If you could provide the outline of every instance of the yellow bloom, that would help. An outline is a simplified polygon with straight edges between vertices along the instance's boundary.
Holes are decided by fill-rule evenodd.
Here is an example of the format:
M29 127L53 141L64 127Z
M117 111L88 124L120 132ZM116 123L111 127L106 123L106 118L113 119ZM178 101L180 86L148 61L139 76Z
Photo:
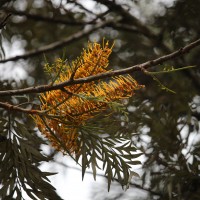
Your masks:
M44 118L44 122L38 115L34 118L37 125L40 130L48 139L52 144L53 147L60 151L68 151L68 153L73 153L77 154L79 152L78 137L78 127L85 124L90 119L95 117L95 115L108 108L108 104L114 101L118 101L124 98L128 98L133 95L135 90L139 89L144 86L139 85L130 75L125 76L120 76L113 78L109 81L100 81L74 85L65 87L65 90L50 91L40 95L41 105L41 110L48 110L47 114ZM106 72L109 62L108 58L112 51L112 46L110 47L108 42L102 47L97 43L89 43L87 49L84 49L83 53L77 60L73 61L70 66L64 63L60 58L55 61L54 69L53 67L46 66L50 72L54 71L58 76L55 83L60 83L69 80L72 76L75 79L86 77Z

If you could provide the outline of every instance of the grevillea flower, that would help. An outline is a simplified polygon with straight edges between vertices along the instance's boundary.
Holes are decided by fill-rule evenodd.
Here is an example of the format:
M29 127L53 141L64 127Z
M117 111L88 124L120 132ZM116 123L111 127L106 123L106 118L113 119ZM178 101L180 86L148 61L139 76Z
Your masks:
M78 128L86 123L90 119L94 118L95 116L108 108L109 103L118 101L124 98L128 98L132 96L135 90L139 89L144 86L139 85L130 75L122 76L115 77L108 81L101 80L96 82L85 83L68 86L61 90L50 91L40 95L41 105L41 110L47 111L47 115L42 118L39 115L34 117L36 123L41 132L45 135L52 144L52 146L58 150L63 151L67 149L68 153L75 153L79 152L79 146L77 142L79 137ZM83 78L101 73L107 72L107 69L109 62L108 58L112 51L112 47L108 43L101 45L95 42L96 43L89 43L87 49L84 49L83 54L69 65L65 64L61 59L57 59L54 65L50 67L49 65L45 66L48 72L57 74L55 83L60 83L68 80L73 77L73 79Z

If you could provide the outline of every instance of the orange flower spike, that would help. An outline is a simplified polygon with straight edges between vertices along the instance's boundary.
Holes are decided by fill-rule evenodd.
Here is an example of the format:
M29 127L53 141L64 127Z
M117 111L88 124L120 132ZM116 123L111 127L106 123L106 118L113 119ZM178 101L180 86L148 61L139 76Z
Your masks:
M64 150L62 145L56 140L44 125L40 117L34 117L40 131L49 139L53 147L60 151L64 151L65 147L69 153L79 153L79 148L77 143L78 135L77 129L76 127L85 124L90 119L96 117L94 116L107 108L109 102L115 101L132 96L135 90L142 88L130 75L127 76L118 76L107 82L100 80L95 82L73 85L65 88L72 93L72 95L60 90L47 92L40 96L41 106L41 110L51 110L48 112L52 117L45 119L50 129L65 146ZM95 42L96 43L88 43L88 48L83 50L82 56L76 60L68 67L60 58L55 61L55 69L52 71L56 72L57 78L56 83L58 83L69 80L73 73L75 73L74 78L76 79L94 75L108 71L107 69L109 62L108 58L112 51L113 45L110 47L108 42L103 42L103 46ZM97 100L83 97L81 95L92 97L92 96L97 98ZM60 116L59 121L52 119L53 115L54 117ZM54 68L48 65L47 68L51 69Z

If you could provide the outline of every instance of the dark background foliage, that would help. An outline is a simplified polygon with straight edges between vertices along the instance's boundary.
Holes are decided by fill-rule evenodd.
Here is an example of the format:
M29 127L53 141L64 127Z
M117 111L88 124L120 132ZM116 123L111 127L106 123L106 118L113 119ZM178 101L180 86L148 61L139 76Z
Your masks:
M36 85L48 82L48 78L44 73L43 67L44 63L44 53L48 62L53 62L56 57L62 56L66 51L67 59L71 60L80 54L81 49L87 45L87 41L95 39L101 43L103 37L111 41L115 40L115 47L110 62L113 69L125 68L174 51L196 39L200 36L200 28L199 24L200 18L200 1L184 0L176 0L169 6L157 4L155 10L153 1L142 0L138 1L127 0L123 1L106 0L80 1L26 0L17 0L13 1L0 1L2 21L10 14L12 15L6 20L7 24L1 30L1 61L11 57L8 47L18 41L25 54L31 54L21 59L13 57L12 62L1 62L0 67L4 68L9 65L14 69L16 65L25 71L27 75L26 79L19 80L16 76L17 84L11 80L5 80L3 71L0 71L1 75L0 90ZM173 90L176 94L170 92L163 88L152 76L139 72L132 74L140 83L146 85L145 89L139 92L128 101L129 121L122 128L124 134L128 135L134 143L145 155L142 162L141 179L135 180L129 187L128 194L117 191L111 196L101 192L101 188L95 189L93 193L102 195L96 195L96 199L160 199L195 200L200 199L200 185L199 170L200 148L199 126L200 114L200 83L199 58L200 48L196 48L188 54L177 59L152 68L151 71L161 71L165 69L178 68L190 65L197 65L196 68L165 74L160 74L156 76L164 86ZM53 159L53 155L43 155L40 150L40 146L44 141L35 135L34 125L28 116L20 113L11 114L1 108L0 135L0 150L1 154L0 175L1 185L12 184L10 196L8 196L0 189L3 199L11 199L13 192L20 193L21 184L25 184L30 197L34 199L35 195L40 199L60 199L54 191L47 179L48 173L39 171L38 165L45 161ZM82 32L109 19L110 22L85 36L77 38L66 44L62 40L78 32ZM27 101L27 97L20 98L16 97L0 98L0 100L16 103L22 103ZM61 42L60 46L49 51L36 52L42 48L47 48L56 42ZM27 174L26 169L21 169L21 166L29 165L34 166L31 172ZM87 9L87 4L94 3L94 10ZM22 130L16 128L16 124L20 121ZM28 100L33 102L34 96L30 95ZM113 189L118 188L118 184L114 184ZM157 12L158 8L162 8L162 12ZM136 192L136 188L144 193ZM151 9L153 14L147 14ZM28 138L29 142L21 139ZM34 186L37 181L38 188ZM13 123L9 123L12 117ZM15 179L17 173L19 178ZM11 134L12 130L16 134Z

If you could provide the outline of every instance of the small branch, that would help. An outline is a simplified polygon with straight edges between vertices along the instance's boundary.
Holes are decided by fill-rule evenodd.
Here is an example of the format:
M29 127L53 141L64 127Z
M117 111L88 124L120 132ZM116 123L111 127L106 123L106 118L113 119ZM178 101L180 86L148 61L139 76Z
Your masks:
M50 17L42 15L36 14L31 14L24 11L19 11L12 9L4 8L3 11L11 13L10 15L24 16L30 19L37 21L41 21L49 23L60 24L64 25L77 26L83 26L91 24L96 24L97 19L103 19L103 17L110 11L107 11L98 15L95 15L93 12L92 14L96 16L96 18L90 21L71 21L63 19L56 18L54 17Z
M0 63L5 63L9 61L15 61L21 59L27 59L34 56L51 51L55 50L69 44L82 38L88 35L96 30L105 26L110 23L110 21L106 21L97 24L86 30L82 30L68 37L56 42L50 44L39 48L37 49L32 50L22 55L12 57L2 60L0 60Z
M62 19L60 19L52 17L52 18L47 16L36 14L32 14L22 11L16 11L18 10L4 8L3 10L6 12L8 12L12 13L12 15L24 16L30 19L38 21L43 21L49 23L61 24L65 25L76 26L80 26L90 24L95 24L95 22L89 21L89 22L73 21L69 21Z
M199 39L194 42L193 42L178 50L170 54L165 55L153 60L148 61L144 63L135 65L131 67L124 69L111 71L104 73L99 74L92 76L88 76L88 77L70 80L54 85L44 85L15 90L0 91L0 96L8 96L25 94L36 93L40 93L53 90L61 89L67 86L78 84L88 83L94 81L107 78L125 74L129 74L134 72L137 71L142 71L151 67L154 66L161 64L166 61L174 59L187 53L194 48L200 45L200 39Z
M9 110L21 112L29 114L37 114L39 115L44 114L44 111L29 109L22 108L16 105L13 105L6 102L7 103L1 102L0 103L0 108L5 108L3 109Z
M163 52L164 53L170 53L170 50L168 46L163 43L162 42L162 38L160 34L157 34L153 31L145 24L139 20L139 19L134 16L127 10L121 5L116 3L116 1L99 0L95 0L98 2L107 6L109 11L112 12L116 13L122 17L122 19L119 24L115 22L109 25L112 26L110 27L120 30L127 31L135 33L139 33L141 34L150 40L154 46L158 46Z
M76 0L75 1L73 0L71 1L69 1L69 3L73 3L78 6L82 9L88 13L93 14L91 15L95 15L95 13L94 13L90 10L89 10L86 8L81 4L77 2L76 1Z
M119 14L123 18L126 23L127 24L131 24L138 28L140 32L141 32L146 36L150 38L152 38L156 39L157 35L150 30L147 26L140 21L134 16L129 13L129 11L125 10L121 5L116 3L115 1L101 0L95 0L98 2L108 7L109 10Z
M0 29L4 28L5 24L6 25L8 18L12 15L10 13L6 15L4 19L0 22Z

